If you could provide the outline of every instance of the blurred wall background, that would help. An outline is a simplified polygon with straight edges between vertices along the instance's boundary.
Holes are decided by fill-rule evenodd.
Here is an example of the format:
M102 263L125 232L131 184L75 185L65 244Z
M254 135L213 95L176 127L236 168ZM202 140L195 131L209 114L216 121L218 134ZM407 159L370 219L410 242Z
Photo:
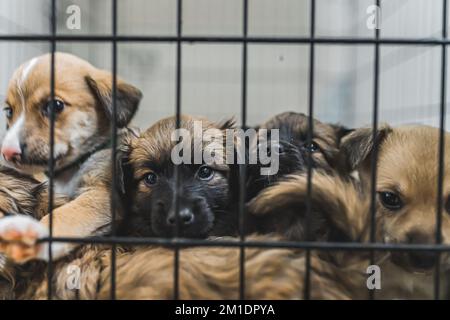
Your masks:
M380 102L380 119L394 124L415 122L438 125L439 115L441 47L427 46L402 46L390 45L381 47ZM374 45L317 45L315 61L314 104L316 118L326 121L339 122L352 127L371 123L373 100L373 67ZM290 110L306 112L308 108L309 45L305 44L249 44L248 51L248 124L256 124L279 112ZM184 113L204 115L217 120L234 115L239 121L241 98L241 67L242 47L238 44L199 43L182 45L182 109ZM127 42L118 44L118 69L121 76L142 89L145 97L134 123L145 128L159 118L173 114L175 109L175 43L133 43ZM442 1L412 0L383 1L382 6L381 37L438 38L441 34L442 14ZM249 0L249 34L253 36L309 36L309 0ZM183 0L183 34L188 35L240 35L242 31L242 0ZM118 0L118 32L122 35L176 35L176 0ZM363 0L316 0L316 35L327 37L373 37L374 31L365 26L368 15L365 10L375 1ZM57 0L58 34L111 34L111 0ZM0 34L45 34L49 32L50 0L1 0L0 5ZM9 78L16 67L27 59L50 50L48 42L0 42L0 95L4 96ZM57 50L74 53L105 69L111 69L111 45L106 43L81 42L73 43L57 43ZM81 10L81 30L69 30L65 22L69 16L66 12L69 5L77 5ZM4 127L4 116L0 121L0 135Z

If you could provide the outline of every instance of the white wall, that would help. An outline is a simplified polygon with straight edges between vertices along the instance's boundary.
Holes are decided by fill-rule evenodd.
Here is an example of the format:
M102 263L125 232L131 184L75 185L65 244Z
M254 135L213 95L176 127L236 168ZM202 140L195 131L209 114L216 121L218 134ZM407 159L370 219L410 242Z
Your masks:
M380 105L380 120L393 123L418 122L438 125L440 78L440 47L410 46L383 46L381 50ZM315 116L326 121L341 122L350 126L370 124L373 104L373 64L374 50L372 45L317 45L315 60ZM250 44L248 50L248 123L255 124L276 113L287 110L307 111L308 106L309 45L281 44L274 45ZM241 91L241 46L237 44L183 44L182 77L182 109L184 113L201 114L216 119L232 116L240 117ZM146 127L159 118L172 114L175 109L175 43L121 43L119 47L118 66L120 75L141 88L144 93L144 100L136 120L137 126ZM439 37L441 31L442 1L412 0L383 1L381 36L386 37ZM309 36L309 0L249 0L249 34L256 36ZM242 30L242 0L183 0L183 32L188 35L240 35ZM118 30L120 34L147 35L174 35L176 31L176 0L118 0L119 8ZM374 1L366 0L316 0L316 35L330 37L372 37L374 32L366 28L366 8ZM59 0L58 5L58 32L68 34L111 34L111 0ZM49 0L0 0L0 33L48 33ZM49 50L49 43L0 42L0 95L4 95L8 79L19 64L30 57ZM106 43L78 43L57 43L58 50L72 52L103 68L111 69L111 45ZM82 11L82 28L77 32L65 28L66 8L69 4L78 4Z

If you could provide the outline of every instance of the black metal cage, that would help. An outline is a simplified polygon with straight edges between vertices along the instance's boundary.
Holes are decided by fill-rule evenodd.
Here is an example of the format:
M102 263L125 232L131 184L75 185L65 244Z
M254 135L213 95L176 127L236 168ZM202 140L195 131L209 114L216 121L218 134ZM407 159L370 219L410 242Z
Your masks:
M176 25L176 36L126 36L117 34L117 17L118 9L117 0L112 0L112 26L111 35L58 35L56 31L56 0L51 0L51 29L48 35L23 34L19 35L0 35L0 41L46 41L50 43L51 57L51 97L55 95L55 72L54 67L56 46L57 42L99 42L112 44L113 104L112 132L112 162L116 158L117 140L116 107L117 57L117 43L130 42L176 43L176 100L175 110L177 127L180 126L181 103L182 43L233 43L242 47L241 94L241 127L247 127L247 81L248 44L261 43L274 45L281 44L305 44L309 46L309 93L308 97L309 111L309 126L308 141L311 141L313 129L314 105L313 93L315 76L314 71L316 44L331 45L335 44L346 45L363 44L373 46L374 55L372 125L374 142L378 125L379 103L379 92L380 46L387 45L412 46L437 46L441 48L440 111L439 163L438 170L437 228L435 244L382 244L375 241L376 162L378 153L376 146L372 152L371 191L371 218L370 243L299 242L279 241L275 242L246 241L244 233L245 166L242 166L240 181L239 219L240 241L215 241L174 238L133 238L116 236L115 218L116 214L116 204L115 193L111 191L111 204L113 221L112 236L87 238L58 238L52 236L52 217L54 194L54 158L50 159L48 166L50 193L49 191L50 236L42 241L51 242L69 242L83 244L101 243L111 246L111 299L116 299L115 290L116 276L115 272L116 248L117 244L140 245L164 245L174 249L174 280L173 299L179 299L179 254L183 247L192 246L236 247L240 249L240 299L245 299L245 248L298 248L306 250L306 266L304 299L310 299L310 255L312 250L348 250L372 252L372 265L375 251L409 251L414 250L435 252L439 257L442 252L450 251L450 246L442 244L441 224L442 205L441 200L443 189L445 140L447 46L450 42L447 36L447 0L442 0L442 35L438 38L393 38L381 39L379 29L374 29L374 38L344 38L316 37L315 29L316 1L310 0L310 35L306 37L261 37L249 36L248 32L249 0L242 0L243 11L242 32L241 36L183 36L182 24L183 0L177 0ZM50 131L51 155L54 154L55 113L52 109ZM435 273L434 294L436 299L440 299L440 275L438 262ZM308 160L308 195L311 195L312 162ZM48 279L52 279L53 267L51 256L51 249L49 249ZM53 293L52 282L48 281L48 298L52 299ZM112 165L113 189L116 185L116 168ZM310 216L311 206L308 200L307 215ZM374 4L380 7L380 0L376 0ZM374 297L373 290L370 298Z

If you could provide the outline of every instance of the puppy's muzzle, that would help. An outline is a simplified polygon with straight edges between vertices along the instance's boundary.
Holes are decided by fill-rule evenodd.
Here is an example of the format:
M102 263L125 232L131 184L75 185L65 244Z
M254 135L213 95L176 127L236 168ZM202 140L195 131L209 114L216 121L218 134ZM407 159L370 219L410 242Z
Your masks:
M393 254L394 261L401 265L417 270L427 271L435 267L438 262L438 256L435 252L425 251L411 251L407 252L398 252ZM412 231L407 234L407 243L412 244L434 244L434 238L426 233L419 231Z

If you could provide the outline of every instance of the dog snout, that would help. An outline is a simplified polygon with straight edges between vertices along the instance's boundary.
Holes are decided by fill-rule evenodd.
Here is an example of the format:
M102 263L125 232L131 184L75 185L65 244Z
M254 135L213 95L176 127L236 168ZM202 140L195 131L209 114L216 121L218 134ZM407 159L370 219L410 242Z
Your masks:
M194 215L191 209L189 208L181 208L178 213L179 219L180 224L187 225L191 225L194 221ZM167 224L170 226L175 226L176 224L176 213L174 209L169 215L167 219Z
M421 231L412 231L406 234L408 243L413 244L429 244L434 243L434 237L431 235Z
M1 153L5 160L9 162L17 162L21 160L22 151L20 148L12 146L2 146Z
M412 266L419 269L429 269L435 266L437 262L437 257L436 253L428 251L409 251L408 254L409 260ZM408 233L407 237L410 244L430 244L434 243L434 239L431 235L425 234L427 233L416 231Z
M409 259L413 267L417 268L418 269L430 269L435 266L437 261L437 257L436 253L432 252L422 251L411 251L413 252L409 252Z

